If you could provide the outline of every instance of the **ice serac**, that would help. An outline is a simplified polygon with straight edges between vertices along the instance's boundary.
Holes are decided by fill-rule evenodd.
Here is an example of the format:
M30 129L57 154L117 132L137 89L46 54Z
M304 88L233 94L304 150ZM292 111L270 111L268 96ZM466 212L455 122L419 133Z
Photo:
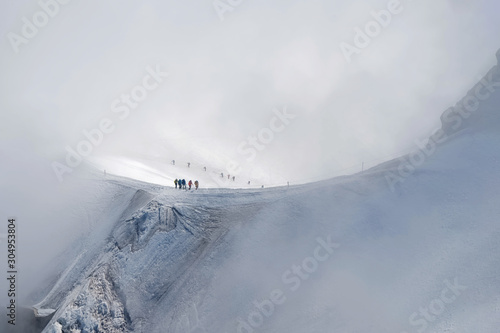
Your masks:
M496 52L497 64L467 93L465 97L454 106L445 111L441 117L442 128L448 136L459 132L467 130L471 131L492 130L497 129L500 122L500 113L498 110L500 103L500 50Z
M125 332L131 332L130 319L127 314L122 301L116 293L112 280L109 274L109 266L105 265L100 267L84 280L84 284L78 288L79 292L74 293L74 299L66 305L65 310L59 314L56 322L52 323L47 331L57 333L77 331L80 332L108 332L112 333Z

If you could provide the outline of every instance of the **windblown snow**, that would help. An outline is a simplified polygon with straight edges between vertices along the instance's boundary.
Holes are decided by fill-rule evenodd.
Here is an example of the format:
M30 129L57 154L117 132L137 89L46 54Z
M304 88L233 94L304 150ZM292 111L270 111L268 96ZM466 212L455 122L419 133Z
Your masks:
M34 306L40 315L55 313L43 332L166 332L170 333L231 332L297 332L498 332L500 324L500 62L455 106L443 114L441 130L433 133L425 146L415 148L415 152L358 174L305 185L264 189L205 189L186 191L113 176L94 176L92 181L107 189L120 189L122 194L100 218L102 224L89 236L88 245L64 272L44 299Z

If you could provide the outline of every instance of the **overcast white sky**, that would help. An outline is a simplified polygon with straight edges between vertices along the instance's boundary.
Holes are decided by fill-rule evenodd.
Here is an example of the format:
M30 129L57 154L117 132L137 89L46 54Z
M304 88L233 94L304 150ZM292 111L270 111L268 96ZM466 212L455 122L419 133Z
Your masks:
M364 161L372 165L400 152L411 150L415 139L425 139L438 124L440 113L463 97L469 88L496 63L495 52L500 46L500 5L494 0L401 1L402 11L348 64L339 47L342 42L353 44L355 27L364 28L373 18L369 13L388 8L388 0L350 1L310 0L243 0L220 19L212 0L152 1L72 1L60 7L58 13L15 53L7 34L11 32L22 35L23 17L30 19L42 9L37 1L2 1L0 13L1 49L1 158L17 166L12 171L20 175L32 172L33 164L20 163L32 155L40 171L36 176L48 182L58 183L50 165L55 160L64 162L65 146L75 147L83 138L82 130L96 128L103 117L112 119L116 129L91 153L100 156L112 155L159 154L167 163L178 155L177 150L188 150L188 155L207 150L241 163L246 169L257 167L294 181L332 176L356 164L355 172ZM157 66L171 75L124 120L111 111L111 102L143 81L148 66ZM272 109L285 107L297 117L250 162L237 149L238 145L267 126L273 117Z

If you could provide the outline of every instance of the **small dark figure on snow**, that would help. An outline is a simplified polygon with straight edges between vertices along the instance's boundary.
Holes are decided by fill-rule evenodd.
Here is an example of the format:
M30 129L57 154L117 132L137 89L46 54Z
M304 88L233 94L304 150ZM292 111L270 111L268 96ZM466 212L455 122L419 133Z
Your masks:
M204 169L205 172L207 170L205 166Z
M177 189L178 181L178 179L175 179L174 182L176 190Z
M198 190L199 184L198 180L195 180L194 185L195 185L195 189Z
M235 180L235 176L232 177L233 183Z
M190 166L190 162L187 163L189 169Z
M175 165L175 160L172 160L172 164Z
M193 184L193 183L190 179L188 183L189 189L190 191L191 189L191 188Z
M222 172L221 175L222 179L224 176Z
M184 179L182 179L182 188L185 189L186 189L186 180Z

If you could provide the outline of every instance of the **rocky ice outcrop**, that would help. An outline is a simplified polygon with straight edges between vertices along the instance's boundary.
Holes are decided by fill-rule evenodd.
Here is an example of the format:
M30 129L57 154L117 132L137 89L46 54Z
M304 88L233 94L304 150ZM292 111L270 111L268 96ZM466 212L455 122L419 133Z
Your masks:
M52 293L60 295L56 302L44 302L57 307L57 311L44 332L56 333L77 332L83 333L140 331L151 310L149 306L175 294L176 286L198 257L204 254L205 250L219 234L225 232L226 228L219 228L220 217L216 208L179 202L168 204L171 197L158 196L133 213L122 214L124 218L117 223L103 246L93 252L98 255L91 260L77 259L73 271L80 269L80 278L78 282L63 276ZM127 211L131 206L138 207L132 199Z
M110 333L127 332L131 332L130 320L123 303L118 296L109 273L109 266L103 266L88 278L78 294L64 309L64 311L57 316L55 321L47 331L51 333L77 332L84 333L90 333L105 332Z

